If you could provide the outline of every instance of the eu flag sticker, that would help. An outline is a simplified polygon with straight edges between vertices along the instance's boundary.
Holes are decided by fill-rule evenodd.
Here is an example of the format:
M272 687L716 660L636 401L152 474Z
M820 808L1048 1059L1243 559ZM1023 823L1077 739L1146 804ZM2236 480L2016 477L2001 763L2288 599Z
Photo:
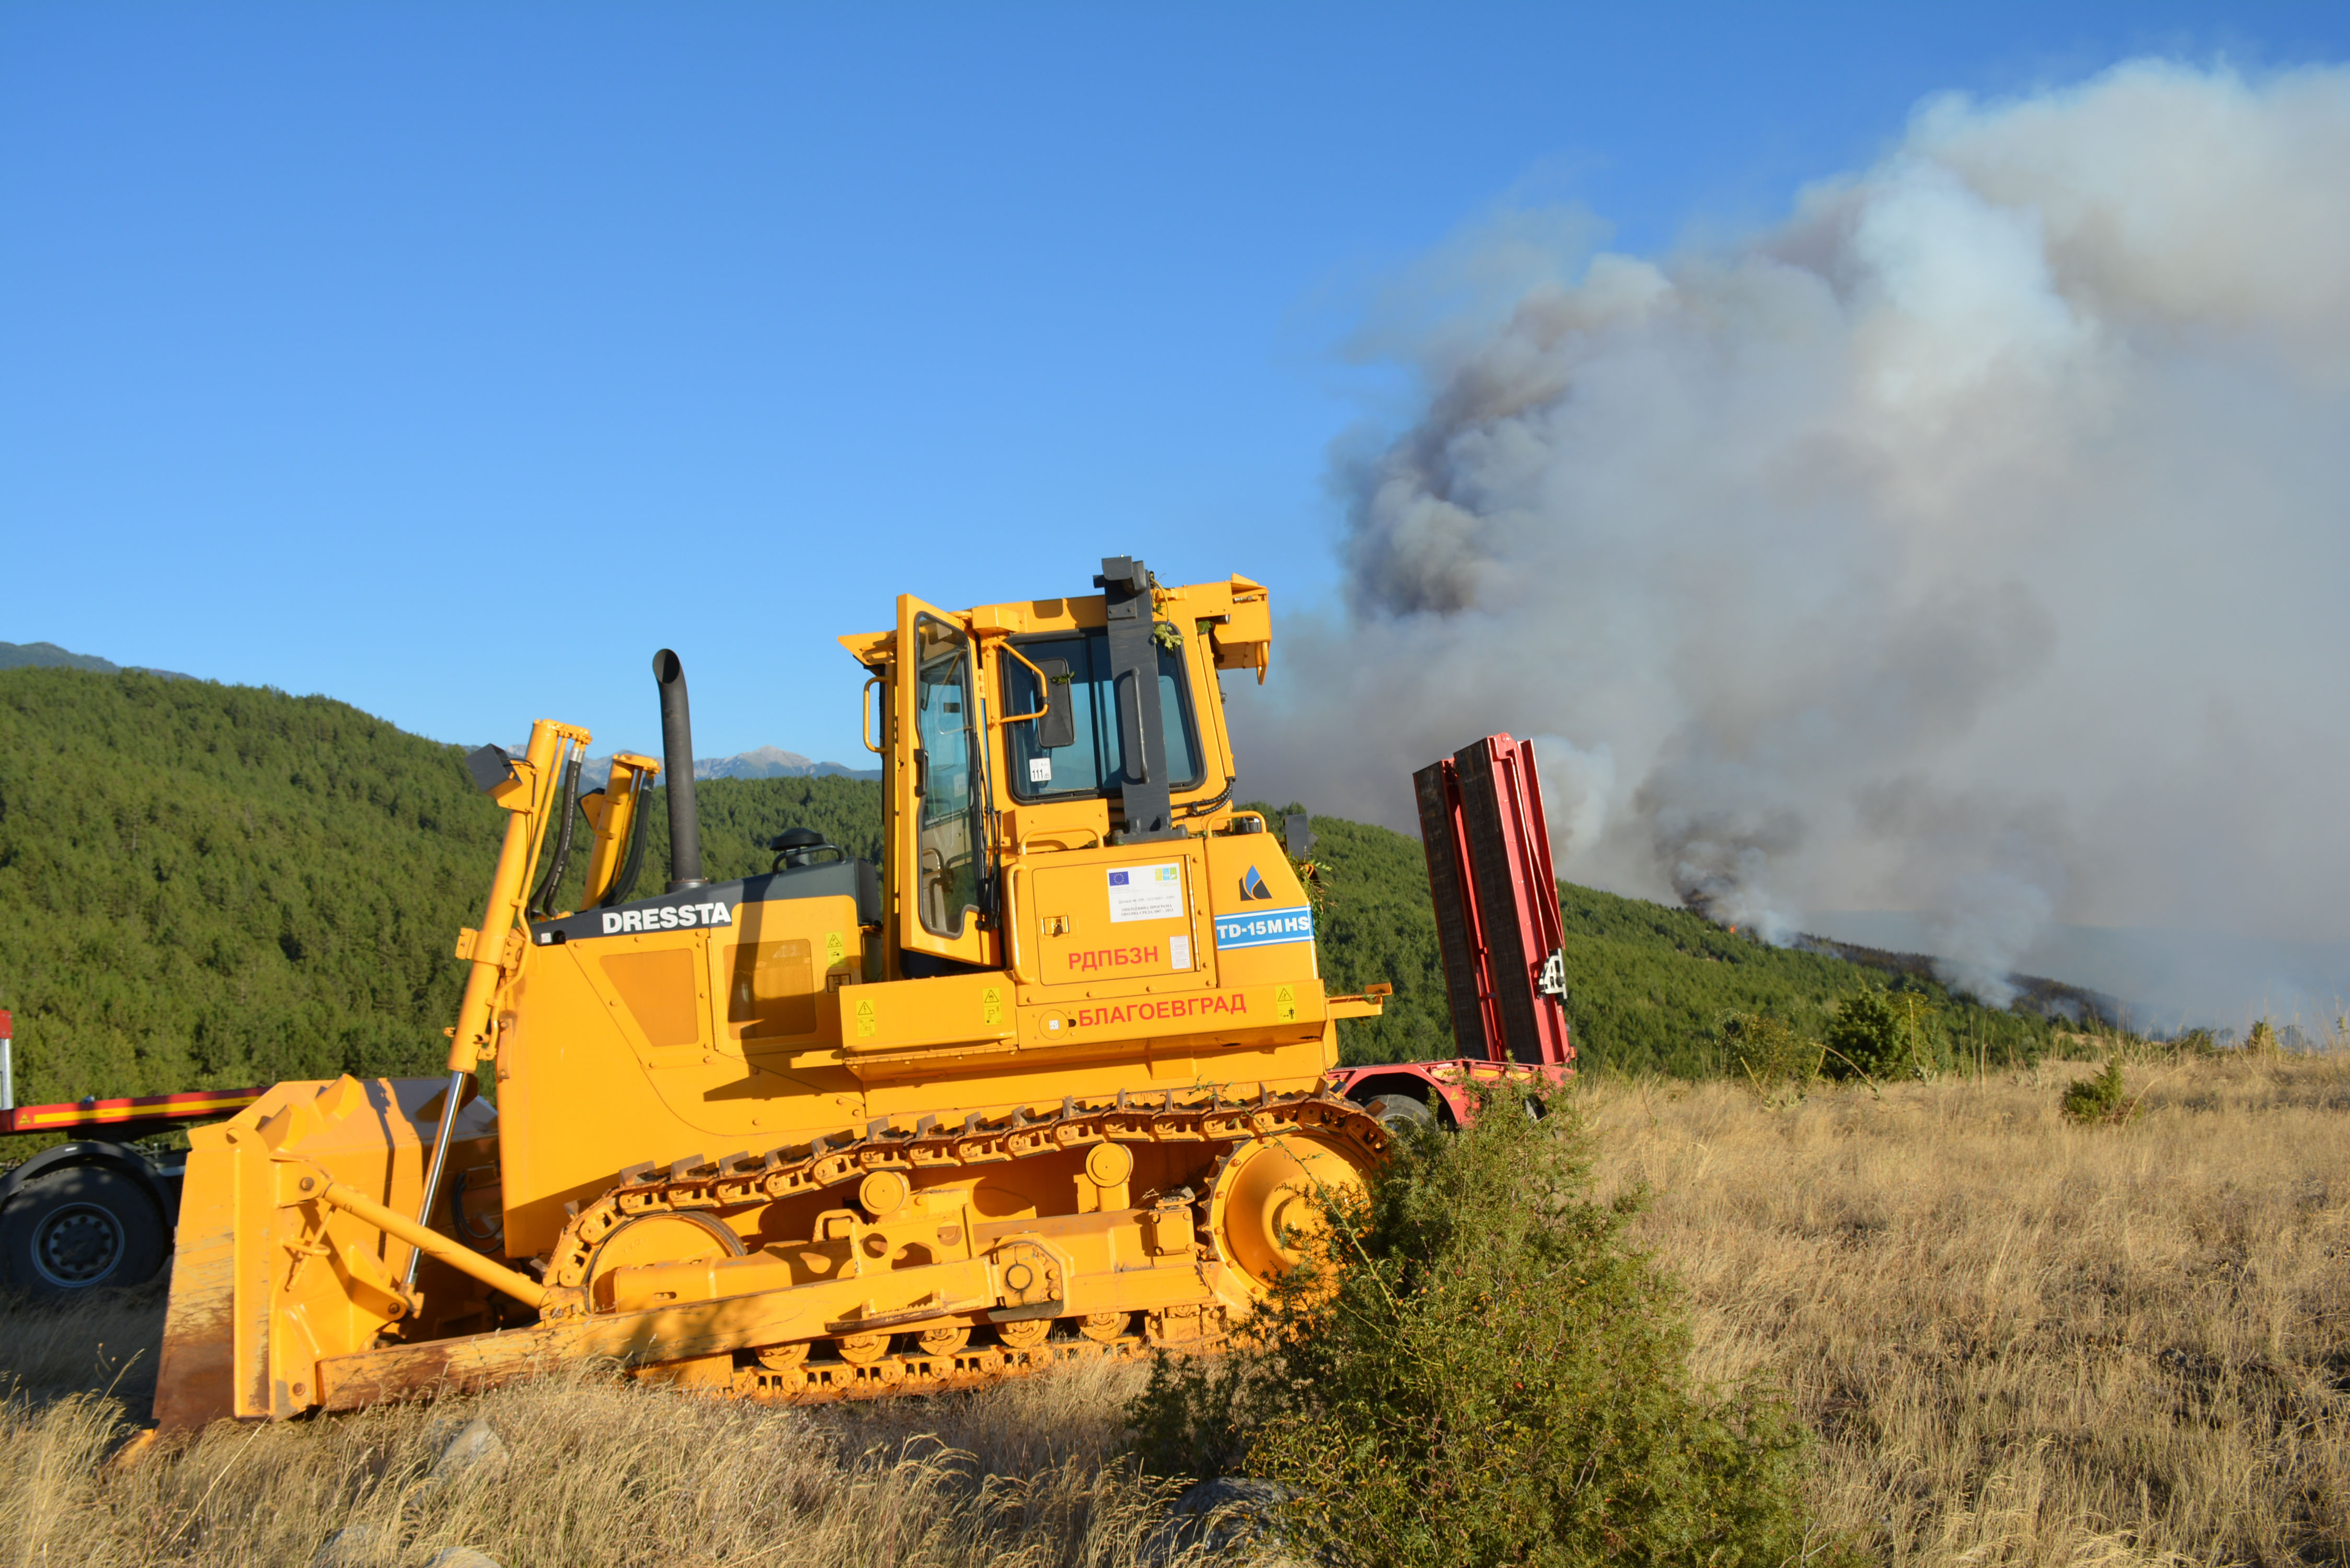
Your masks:
M1107 897L1109 919L1113 922L1188 919L1189 913L1180 862L1107 870Z

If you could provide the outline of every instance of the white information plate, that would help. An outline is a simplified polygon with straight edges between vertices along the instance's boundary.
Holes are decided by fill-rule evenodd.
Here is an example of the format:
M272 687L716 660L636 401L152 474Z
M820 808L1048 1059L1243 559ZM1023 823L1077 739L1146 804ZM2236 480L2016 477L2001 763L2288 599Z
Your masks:
M1182 919L1185 913L1180 862L1115 868L1107 871L1109 916L1112 922Z
M1310 906L1236 913L1219 913L1215 919L1215 938L1217 949L1224 950L1295 942L1310 942L1315 939Z

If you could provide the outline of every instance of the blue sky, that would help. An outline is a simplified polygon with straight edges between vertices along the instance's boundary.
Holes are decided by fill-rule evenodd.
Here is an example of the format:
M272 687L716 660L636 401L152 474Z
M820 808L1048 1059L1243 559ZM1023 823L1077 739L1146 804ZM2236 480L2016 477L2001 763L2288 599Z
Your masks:
M2147 52L2265 66L2344 58L2350 6L2230 5L1664 7L152 6L14 4L0 24L0 637L346 700L439 740L509 739L539 715L588 722L603 744L653 745L652 649L673 645L688 664L704 755L774 743L855 763L857 678L834 635L884 625L900 590L951 605L1083 589L1104 551L1139 552L1170 581L1248 573L1296 609L1332 595L1338 519L1324 482L1332 441L1393 410L1394 375L1347 352L1380 283L1501 210L1581 207L1640 254L1776 217L1801 183L1866 164L1932 92L2019 93Z

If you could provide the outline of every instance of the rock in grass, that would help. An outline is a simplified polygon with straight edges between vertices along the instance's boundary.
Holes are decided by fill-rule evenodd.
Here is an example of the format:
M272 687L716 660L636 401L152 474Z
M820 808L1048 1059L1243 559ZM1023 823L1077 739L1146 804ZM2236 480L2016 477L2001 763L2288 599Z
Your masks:
M486 1420L477 1417L458 1431L446 1446L429 1475L430 1481L450 1483L474 1473L494 1469L504 1464L510 1451Z
M1199 1482L1181 1494L1145 1549L1143 1562L1160 1564L1191 1548L1204 1546L1210 1553L1222 1554L1248 1547L1278 1548L1282 1543L1279 1518L1281 1505L1292 1496L1292 1490L1274 1481L1244 1477L1221 1477Z
M446 1548L427 1561L424 1568L500 1568L494 1560L477 1549L470 1546Z
M358 1568L374 1559L381 1532L379 1526L363 1523L344 1526L322 1542L311 1559L309 1568Z

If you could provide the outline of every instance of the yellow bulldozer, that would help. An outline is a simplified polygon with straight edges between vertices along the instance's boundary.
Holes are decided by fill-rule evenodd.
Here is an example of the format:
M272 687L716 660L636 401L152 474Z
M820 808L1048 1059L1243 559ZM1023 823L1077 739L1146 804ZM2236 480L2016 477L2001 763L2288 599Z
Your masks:
M512 1376L546 1363L598 1356L680 1385L793 1401L970 1386L1069 1358L1211 1344L1235 1327L1297 1262L1323 1194L1359 1185L1388 1137L1374 1111L1330 1088L1338 1020L1378 1015L1383 996L1325 994L1306 891L1261 816L1237 808L1219 672L1266 670L1272 628L1266 590L1247 579L1163 587L1136 558L1107 558L1091 594L948 611L901 597L894 628L839 639L866 671L867 745L883 759L884 864L872 867L803 832L785 836L773 871L723 882L702 877L684 673L673 654L657 656L664 758L619 754L600 792L577 794L587 731L540 721L520 757L484 746L467 763L508 819L482 924L457 938L469 971L443 1079L281 1083L233 1119L191 1135L156 1413L167 1428L227 1417L272 1419ZM636 898L650 785L665 775L671 862L665 891ZM579 908L554 910L579 826L589 834Z

